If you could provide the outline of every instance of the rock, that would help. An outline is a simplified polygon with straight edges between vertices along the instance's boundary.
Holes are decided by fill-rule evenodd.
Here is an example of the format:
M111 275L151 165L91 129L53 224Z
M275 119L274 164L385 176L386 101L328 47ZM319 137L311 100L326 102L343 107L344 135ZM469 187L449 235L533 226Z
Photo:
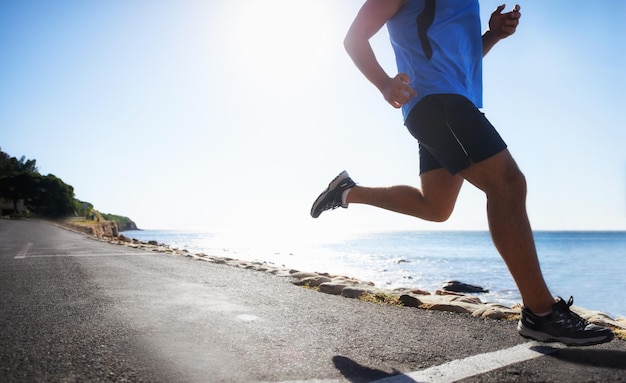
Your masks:
M613 324L617 327L621 328L626 330L626 318L617 318L614 322Z
M488 307L486 306L481 306L479 307L470 314L474 317L481 317L488 309Z
M331 282L332 281L330 278L322 276L317 276L313 277L309 277L303 278L293 283L297 285L300 286L318 287L323 283Z
M481 316L481 318L499 320L508 318L507 317L507 315L503 312L499 310L492 308L487 308Z
M369 293L373 292L369 289L363 287L357 286L347 286L343 288L341 292L341 296L351 298L358 298L364 294Z
M450 295L459 296L463 296L463 294L449 291L441 290L437 289L439 290L435 290L434 294L439 296L446 295Z
M399 295L406 293L410 293L412 289L403 287L399 287L391 290L394 293L401 294Z
M419 295L431 295L431 293L427 291L418 289L413 289L410 291L412 294Z
M444 283L442 289L448 291L464 293L485 293L490 290L486 290L479 286L476 286L457 281L449 281Z
M102 221L89 226L77 225L79 224L65 223L61 225L72 230L78 231L94 237L97 239L101 239L110 240L119 236L119 231L116 222L112 221Z
M426 309L432 310L461 313L470 314L474 311L472 307L468 307L469 305L458 303L437 303L435 304L427 305Z
M338 283L332 282L324 282L319 285L319 291L327 294L336 295L341 295L343 290L346 286L346 285Z
M316 277L320 275L316 273L296 271L292 273L291 274L290 276L294 278L301 279L311 277Z
M478 317L486 319L507 319L507 314L501 311L494 307L485 306L481 306L470 314L474 317Z
M402 304L407 307L413 307L418 308L423 304L421 300L414 296L409 294L402 294L399 299Z
M453 302L461 302L465 303L476 304L478 305L482 303L480 299L478 297L468 296L450 296L448 300L448 301Z
M276 276L281 277L289 277L292 275L286 270L279 270L275 273L274 273Z
M344 277L345 276L340 276L338 277L332 278L332 282L343 284L347 286L354 286L367 284L365 282L359 281L352 278Z
M131 239L121 234L118 237L118 239L120 242L129 243L131 242Z

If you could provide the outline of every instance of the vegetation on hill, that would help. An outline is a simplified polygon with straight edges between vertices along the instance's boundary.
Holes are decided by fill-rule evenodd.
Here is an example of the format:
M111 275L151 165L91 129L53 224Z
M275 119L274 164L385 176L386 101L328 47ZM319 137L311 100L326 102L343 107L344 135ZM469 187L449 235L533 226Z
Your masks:
M110 214L103 214L94 209L93 204L79 200L74 197L74 188L52 174L44 175L40 174L36 165L36 159L26 159L23 155L19 160L0 150L0 202L8 202L9 209L4 204L0 210L0 216L6 213L12 216L33 216L56 219L71 216L83 217L87 220L100 220L115 221L120 231L137 229L135 223L127 217Z
M102 214L102 215L105 220L112 221L116 222L118 227L119 231L136 230L138 229L136 225L130 218L123 216L116 215L110 214Z
M36 160L28 160L23 156L19 159L10 156L0 150L0 198L12 202L14 214L19 213L18 204L20 200L24 200L24 205L28 211L42 217L56 218L72 214L72 203L74 196L73 187L64 183L61 179L51 174L45 175L40 174L36 166Z

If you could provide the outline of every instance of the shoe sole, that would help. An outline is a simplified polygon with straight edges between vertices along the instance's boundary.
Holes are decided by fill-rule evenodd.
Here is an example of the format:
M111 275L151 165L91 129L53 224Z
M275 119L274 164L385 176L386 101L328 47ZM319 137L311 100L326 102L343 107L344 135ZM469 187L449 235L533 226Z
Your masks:
M522 325L518 325L518 332L522 337L542 342L559 342L569 346L584 346L595 345L609 342L614 339L614 334L603 336L599 336L591 338L577 339L579 338L555 337L544 332L532 330Z
M343 171L338 175L331 181L326 189L317 197L312 206L310 213L313 218L317 218L321 215L322 211L320 211L316 216L314 213L315 207L318 206L325 197L329 192L337 187L341 182L350 177L346 171Z

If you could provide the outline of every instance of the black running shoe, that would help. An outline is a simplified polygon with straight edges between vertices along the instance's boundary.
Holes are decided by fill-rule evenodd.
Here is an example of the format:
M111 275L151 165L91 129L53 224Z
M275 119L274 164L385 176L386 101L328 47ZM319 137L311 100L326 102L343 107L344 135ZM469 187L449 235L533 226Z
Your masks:
M608 342L614 338L614 334L609 328L598 326L589 322L570 310L570 307L573 303L573 296L566 303L560 296L554 305L551 313L545 317L541 317L534 314L526 308L522 309L521 317L518 326L518 331L521 336L532 339L544 342L550 342L557 341L570 346L581 346L598 344Z
M310 213L313 218L317 218L322 212L340 207L347 208L347 204L343 204L342 199L342 193L346 190L353 188L356 184L349 176L346 171L342 171L339 175L332 180L328 186L317 198L313 204Z

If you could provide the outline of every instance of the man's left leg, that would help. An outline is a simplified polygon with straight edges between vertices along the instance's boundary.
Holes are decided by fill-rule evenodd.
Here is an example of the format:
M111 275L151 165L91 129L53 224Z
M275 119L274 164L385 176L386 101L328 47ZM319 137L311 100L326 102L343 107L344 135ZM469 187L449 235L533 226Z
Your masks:
M474 164L460 173L468 181L485 192L487 199L487 211L490 230L494 244L504 260L517 285L523 300L524 305L537 313L549 312L554 304L554 300L547 287L541 271L533 236L526 210L526 180L508 150L508 148L484 161Z
M487 196L487 210L491 234L495 245L506 263L519 289L524 305L517 328L521 336L542 341L557 341L574 346L590 345L608 342L615 337L610 329L592 324L571 311L570 307L573 303L573 297L566 302L560 298L555 301L547 287L540 269L532 233L525 208L526 188L525 178L518 168L508 150L503 151L484 161L475 164L460 173L469 181L484 191Z

